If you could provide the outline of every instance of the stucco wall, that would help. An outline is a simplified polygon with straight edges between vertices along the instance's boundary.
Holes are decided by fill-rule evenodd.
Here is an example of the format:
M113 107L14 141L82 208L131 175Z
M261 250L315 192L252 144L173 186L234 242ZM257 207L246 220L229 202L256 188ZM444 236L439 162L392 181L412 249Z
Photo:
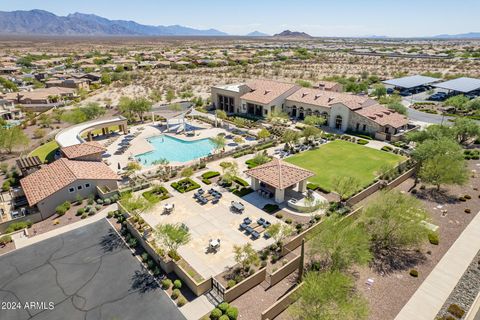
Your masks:
M335 128L335 123L337 115L342 117L342 124L340 129L341 131L345 131L348 129L348 125L350 120L350 113L352 113L350 109L342 104L334 104L336 105L332 105L330 114L329 125L330 127Z
M73 183L65 187L43 200L38 203L37 206L39 210L42 214L43 218L47 218L55 213L55 208L62 203L66 201L75 201L78 193L82 198L87 198L89 195L97 193L96 187L105 185L112 189L117 189L117 180L78 180ZM75 188L75 192L69 192L69 188ZM88 182L90 185L87 189L85 186ZM78 190L78 186L82 186L82 190Z

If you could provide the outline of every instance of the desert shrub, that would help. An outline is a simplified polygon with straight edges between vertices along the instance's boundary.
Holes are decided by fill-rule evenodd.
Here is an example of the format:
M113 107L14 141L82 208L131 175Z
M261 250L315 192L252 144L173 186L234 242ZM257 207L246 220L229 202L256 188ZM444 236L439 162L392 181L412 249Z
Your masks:
M215 171L210 171L206 172L201 175L202 177L203 178L208 179L212 179L210 178L216 177L220 175L220 173Z
M182 287L182 283L181 280L178 279L174 281L173 285L175 289L180 289Z
M465 313L465 312L461 307L456 304L452 304L447 308L448 312L455 316L457 318L462 318Z
M357 142L357 144L364 145L368 144L369 142L369 141L362 139L358 139Z
M222 314L226 313L227 309L231 306L226 302L224 302L220 303L217 307L218 309L222 311Z
M85 212L85 208L80 208L78 209L77 210L76 215L79 216L83 214Z
M102 209L102 205L98 204L96 206L95 204L95 209L98 211Z
M428 238L430 243L434 245L438 245L439 243L439 237L438 233L432 232L428 234Z
M227 315L223 315L218 319L221 320L230 320L230 319Z
M236 281L232 279L233 280L228 280L227 284L227 288L231 288L235 286L236 285Z
M390 152L394 149L393 148L389 146L385 146L380 149L383 151Z
M308 183L307 185L307 189L312 190L313 190L313 191L318 189L320 187L316 184L312 183Z
M286 220L285 218L285 223L290 224L292 224L293 220L291 218L287 218Z
M104 200L100 198L96 200L96 203L99 204L103 204L104 202Z
M114 211L111 211L107 213L107 218L112 218L114 215Z
M97 213L97 209L96 208L92 208L88 213L90 216L95 215Z
M172 291L171 298L175 300L176 299L178 298L180 294L180 290L179 289L175 289Z
M243 197L253 192L253 189L249 187L245 187L247 188L236 189L238 190L233 191L234 194L239 197Z
M81 215L81 219L83 219L87 218L88 214L85 212Z
M161 283L162 289L166 290L170 288L172 285L172 281L169 279L165 279L161 281Z
M185 297L184 296L180 296L178 299L177 304L178 307L181 307L187 303L187 301Z
M9 243L12 242L12 239L10 235L5 235L0 237L0 245L4 246Z
M106 205L110 205L112 202L110 198L108 198L104 200L104 204Z
M411 269L409 273L412 277L418 277L419 274L417 270L415 269Z
M238 316L238 309L235 307L231 306L227 309L226 314L230 320L236 320Z
M466 194L465 196L464 194L464 198L468 200L472 198L470 195Z
M210 313L210 319L215 320L219 319L222 315L223 313L220 309L216 308Z
M281 213L277 213L275 216L276 218L281 219L283 218L283 214Z
M32 227L32 222L30 221L25 221L21 222L11 223L5 231L6 234L23 229Z

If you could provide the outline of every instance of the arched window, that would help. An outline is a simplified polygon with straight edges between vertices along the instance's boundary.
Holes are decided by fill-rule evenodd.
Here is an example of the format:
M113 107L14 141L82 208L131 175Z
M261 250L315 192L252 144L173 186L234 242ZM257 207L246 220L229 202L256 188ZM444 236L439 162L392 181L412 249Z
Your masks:
M335 122L335 129L340 130L342 129L342 118L339 114L337 117L336 115Z

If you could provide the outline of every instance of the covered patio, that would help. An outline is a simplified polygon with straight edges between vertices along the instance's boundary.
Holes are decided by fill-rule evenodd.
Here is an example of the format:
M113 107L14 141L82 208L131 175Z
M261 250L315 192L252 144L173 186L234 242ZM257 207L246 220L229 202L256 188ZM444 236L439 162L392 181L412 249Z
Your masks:
M315 175L313 172L283 161L274 157L273 160L267 163L245 171L245 172L251 179L251 188L257 192L267 197L273 197L276 203L282 203L286 200L284 196L294 194L304 194L307 189L307 179Z

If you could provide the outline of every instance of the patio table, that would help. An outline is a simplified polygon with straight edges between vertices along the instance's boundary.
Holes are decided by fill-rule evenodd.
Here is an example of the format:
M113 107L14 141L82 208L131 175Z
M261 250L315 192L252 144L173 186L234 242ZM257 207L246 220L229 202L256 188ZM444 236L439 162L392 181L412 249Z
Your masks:
M219 244L218 240L211 240L210 242L210 246L213 247L218 247L219 245Z
M165 210L172 210L173 208L173 204L165 204L164 206Z
M246 208L243 205L237 202L232 202L232 207L239 211L242 211Z

